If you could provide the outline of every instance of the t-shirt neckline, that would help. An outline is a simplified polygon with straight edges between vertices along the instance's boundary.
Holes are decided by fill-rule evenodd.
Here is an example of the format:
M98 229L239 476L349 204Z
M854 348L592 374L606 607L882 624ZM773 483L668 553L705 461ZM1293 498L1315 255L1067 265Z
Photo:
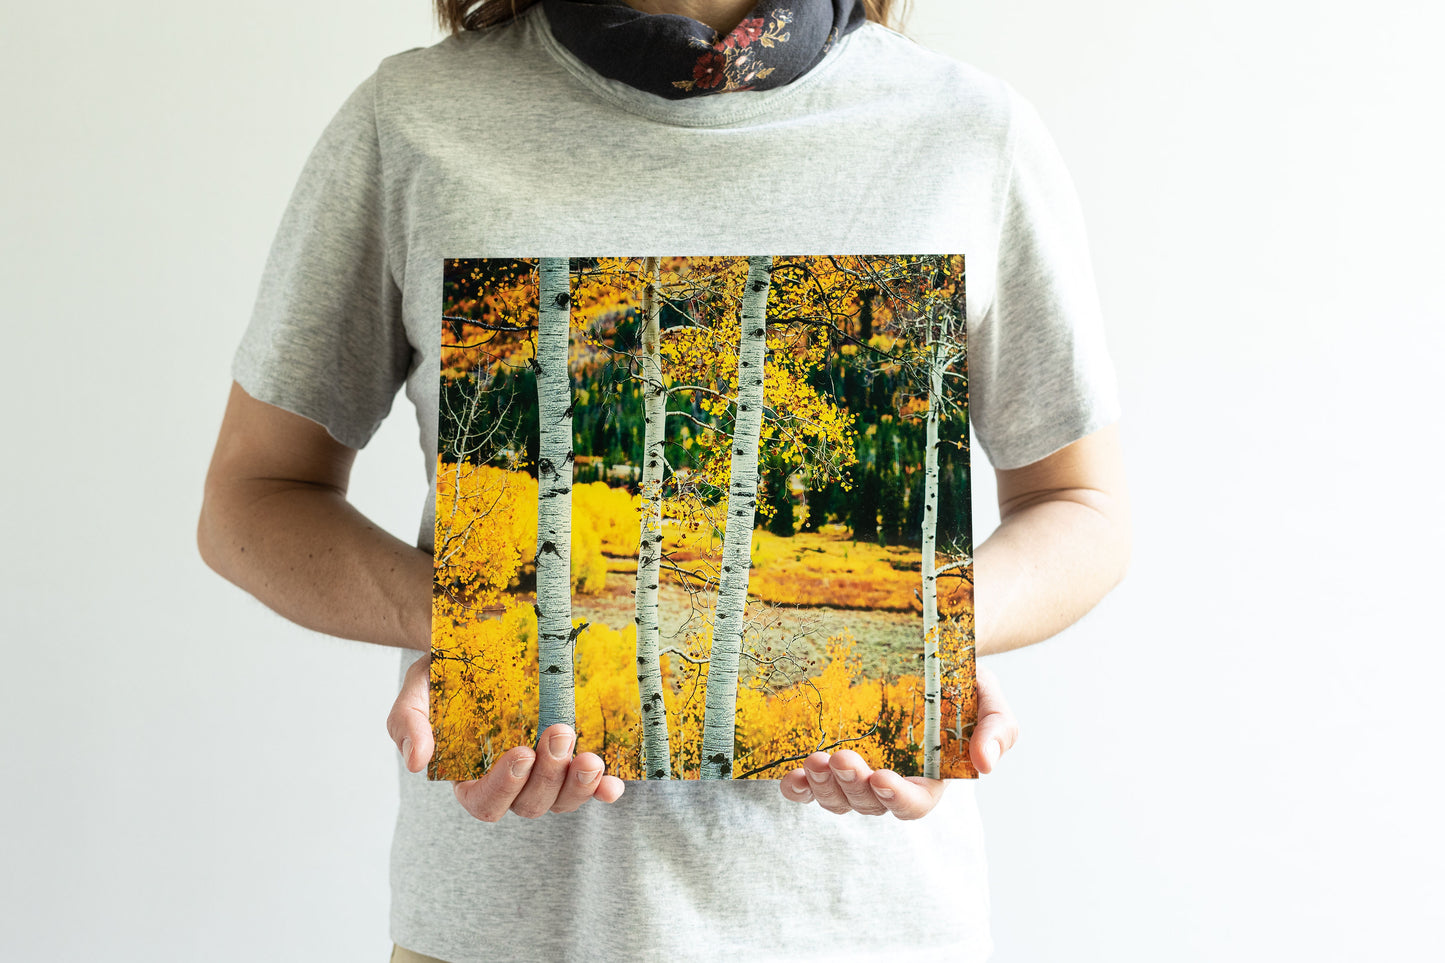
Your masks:
M839 38L816 66L786 85L766 90L738 91L671 100L602 75L561 44L553 34L542 4L536 3L518 15L529 28L536 31L543 47L575 78L609 102L625 110L670 125L689 127L723 126L749 119L772 109L818 82L844 58L855 37L869 27L871 21Z

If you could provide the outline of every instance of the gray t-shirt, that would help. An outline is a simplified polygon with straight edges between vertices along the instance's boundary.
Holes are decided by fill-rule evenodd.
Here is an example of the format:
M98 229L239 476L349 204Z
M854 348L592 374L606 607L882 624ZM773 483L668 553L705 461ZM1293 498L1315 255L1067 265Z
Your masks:
M271 248L252 317L234 357L232 375L250 395L321 423L342 444L363 448L388 413L400 385L415 405L423 467L434 487L443 258L768 253L961 253L965 256L970 415L977 441L996 469L1027 465L1118 419L1120 411L1079 203L1062 159L1035 109L1007 83L872 22L843 37L816 68L784 87L670 101L601 76L554 41L540 5L511 22L386 57L343 104L305 163ZM973 780L950 780L937 808L919 821L836 813L783 799L775 780L629 782L621 800L530 820L509 814L497 823L479 822L457 804L450 784L405 771L398 757L400 808L392 850L390 936L406 948L456 963L625 960L982 961L991 951L986 858ZM416 545L432 551L434 504L430 491L422 507ZM400 650L398 682L420 652Z

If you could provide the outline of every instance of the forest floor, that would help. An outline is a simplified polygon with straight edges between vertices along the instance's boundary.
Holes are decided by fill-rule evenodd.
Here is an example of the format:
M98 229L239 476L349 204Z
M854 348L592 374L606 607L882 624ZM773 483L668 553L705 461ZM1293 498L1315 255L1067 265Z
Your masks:
M754 602L749 610L751 628L745 644L755 650L771 644L776 652L787 649L798 657L818 659L813 674L824 669L827 637L848 627L855 638L855 654L861 658L861 672L868 678L879 678L889 674L917 673L921 654L921 616L910 613ZM572 616L606 624L620 630L635 620L635 604L631 580L610 575L605 593L573 596ZM677 585L664 584L659 587L659 627L661 647L684 647L688 631L705 628L705 608L693 609L688 594Z
M750 630L745 646L759 651L771 644L773 657L782 651L817 660L814 673L825 667L826 639L844 629L851 630L864 676L874 678L920 671L922 618L917 592L921 575L917 548L850 541L841 529L782 537L763 531L754 532L753 567L749 582ZM621 629L635 620L635 557L609 557L606 585L602 593L573 595L573 615ZM688 632L704 628L708 602L700 595L696 606L674 578L663 577L659 587L661 647L683 646ZM681 564L688 564L686 551L671 556Z

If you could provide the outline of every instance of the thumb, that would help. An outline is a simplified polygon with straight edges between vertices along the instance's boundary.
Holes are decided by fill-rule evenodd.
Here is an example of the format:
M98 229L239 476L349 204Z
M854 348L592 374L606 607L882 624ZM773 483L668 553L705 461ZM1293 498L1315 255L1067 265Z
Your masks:
M428 763L434 750L428 703L431 656L429 651L408 667L399 693L386 720L386 727L391 740L401 753L407 771L417 772Z

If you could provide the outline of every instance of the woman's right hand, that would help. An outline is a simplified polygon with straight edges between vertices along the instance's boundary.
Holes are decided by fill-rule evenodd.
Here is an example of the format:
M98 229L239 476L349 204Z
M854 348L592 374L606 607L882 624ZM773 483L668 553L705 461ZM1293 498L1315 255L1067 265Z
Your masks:
M625 789L622 779L604 773L604 761L594 753L586 752L573 756L575 738L572 728L559 722L543 732L538 742L544 751L518 745L503 753L482 778L464 781L451 780L457 800L471 815L486 822L498 822L509 810L529 819L551 812L573 812L592 797L610 803L620 797ZM434 750L428 703L428 691L431 653L409 666L400 692L387 719L387 730L402 755L407 771L420 772L428 763ZM560 748L552 745L554 739L561 743Z

